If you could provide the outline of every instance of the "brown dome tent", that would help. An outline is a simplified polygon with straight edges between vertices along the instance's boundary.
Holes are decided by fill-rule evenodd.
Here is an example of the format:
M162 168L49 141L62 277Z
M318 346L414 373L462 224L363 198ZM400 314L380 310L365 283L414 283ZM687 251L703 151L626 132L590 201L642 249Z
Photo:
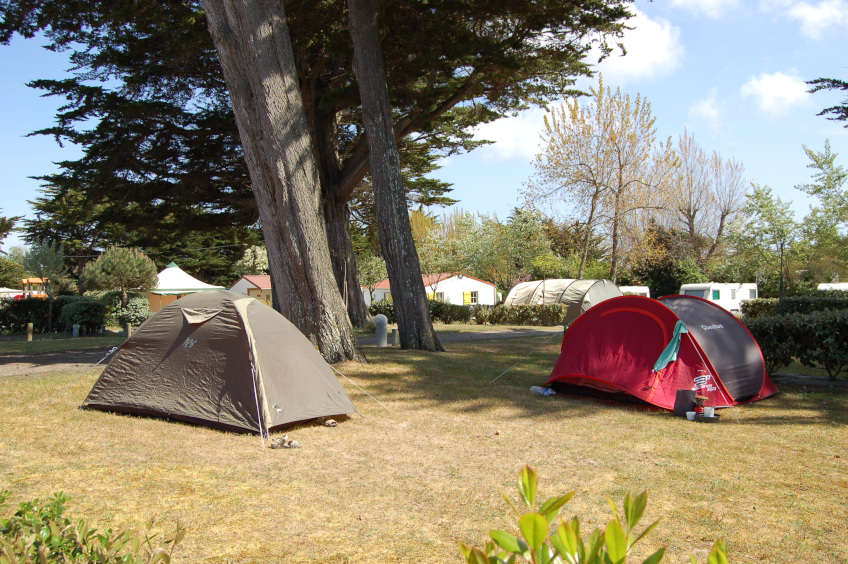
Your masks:
M212 290L192 294L169 304L149 319L125 342L94 385L83 406L100 410L160 416L229 430L266 433L270 429L316 418L354 413L355 409L331 368L307 338L281 314L258 300L227 290Z
M594 305L611 298L621 296L621 292L615 284L609 280L603 279L548 279L520 283L511 289L504 303L505 306L528 305L543 305L562 304L567 305L567 312L562 324L568 326L582 314Z

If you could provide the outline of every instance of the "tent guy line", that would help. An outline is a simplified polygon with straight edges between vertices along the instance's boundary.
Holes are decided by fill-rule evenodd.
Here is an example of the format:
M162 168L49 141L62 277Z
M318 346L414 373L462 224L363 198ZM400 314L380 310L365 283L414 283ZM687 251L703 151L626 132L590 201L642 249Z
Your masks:
M490 385L496 381L501 377L523 361L528 357L546 345L549 340L554 336L561 333L551 333L540 346L535 349L520 359L514 364L508 368L487 384Z
M40 410L43 408L55 399L59 395L81 379L97 366L117 351L120 347L112 347L101 360L95 363L73 381L57 392L36 409Z
M388 411L390 411L388 407L378 400L371 395L356 384L345 375L339 371L331 365L328 366L341 376L345 378L349 382L363 393L370 398L380 405ZM363 419L367 419L363 414L357 410L355 405L354 408L359 415L363 417Z

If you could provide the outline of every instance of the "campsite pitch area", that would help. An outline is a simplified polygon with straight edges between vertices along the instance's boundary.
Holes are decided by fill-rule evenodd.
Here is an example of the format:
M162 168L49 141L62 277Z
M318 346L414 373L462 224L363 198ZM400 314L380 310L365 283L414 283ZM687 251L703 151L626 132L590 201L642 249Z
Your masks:
M645 523L661 518L660 526L636 547L643 557L662 545L668 546L666 562L684 562L693 552L701 563L716 538L726 539L732 562L846 562L845 510L848 499L848 392L815 381L775 379L783 393L753 405L723 410L720 424L701 424L674 418L669 413L575 396L543 397L529 394L529 387L544 382L558 354L558 337L539 337L451 344L444 355L366 347L371 364L337 366L350 380L386 405L385 409L343 378L342 383L361 413L335 427L306 426L286 431L304 447L290 450L261 450L259 436L233 434L175 422L77 409L102 369L68 368L64 365L34 374L0 365L0 489L11 490L11 504L61 491L71 497L67 513L97 527L142 529L150 516L159 518L158 531L171 530L177 518L188 526L187 536L177 549L175 562L290 563L462 562L457 541L482 545L493 527L515 532L515 522L497 487L516 499L515 477L526 463L539 471L540 498L579 490L562 514L580 516L585 534L610 520L606 495L620 504L625 492L650 492ZM491 385L486 384L515 363L520 363Z

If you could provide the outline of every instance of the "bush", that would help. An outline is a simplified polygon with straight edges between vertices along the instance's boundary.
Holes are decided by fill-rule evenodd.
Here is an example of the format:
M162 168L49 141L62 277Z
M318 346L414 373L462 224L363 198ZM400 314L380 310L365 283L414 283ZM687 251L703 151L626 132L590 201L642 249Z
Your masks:
M779 316L775 315L752 317L746 316L741 319L757 341L763 354L768 374L775 373L779 369L792 363L793 357L798 357L798 345L795 340L797 330L795 316Z
M824 369L832 381L845 374L848 369L848 310L816 311L806 315L800 314L743 318L745 324L759 343L766 361L766 369L770 373L791 363L794 356L805 366Z
M567 306L560 304L549 305L495 306L492 310L487 306L473 306L457 305L435 300L429 300L429 309L432 320L448 324L453 323L469 323L473 317L477 324L483 324L487 323L503 325L550 326L561 325L567 311ZM393 301L382 300L371 304L368 311L373 315L382 314L386 316L389 323L396 323Z
M848 309L848 296L842 295L830 295L823 293L822 294L784 297L783 314L787 315L796 313L805 314L816 311L837 310L843 310ZM746 300L742 302L741 311L748 318L777 315L779 299L775 298L761 298L753 300Z
M551 305L530 305L510 306L498 305L492 311L489 320L492 324L515 325L550 326L561 325L567 312L567 306L560 304L553 304Z
M25 332L27 323L33 322L33 332L42 333L47 332L48 324L48 299L39 297L29 297L19 300L7 301L0 311L0 329L5 333L20 333Z
M612 501L608 500L613 511L613 518L604 530L598 529L591 533L587 543L582 539L579 520L576 516L567 521L560 516L561 510L576 492L548 499L538 510L534 511L538 476L532 468L525 467L519 474L518 485L519 495L527 511L523 513L506 495L502 494L518 518L519 537L504 531L490 530L490 540L482 550L459 543L462 552L468 564L499 563L522 561L537 563L624 564L633 546L654 529L660 521L655 521L637 536L635 530L644 513L647 503L647 491L633 498L630 493L625 495L622 511L616 508ZM715 544L708 558L708 564L727 563L726 544L720 539ZM662 560L666 548L661 548L645 559L642 564L656 564ZM560 523L556 533L549 536L550 524L558 518ZM696 562L694 555L690 561Z
M490 322L492 317L492 308L485 306L473 306L472 311L472 315L474 320L478 325L482 325Z
M455 323L467 323L471 321L473 311L471 306L449 304L445 304L446 306L443 311L439 320L446 324Z
M149 307L149 300L145 297L133 297L128 300L127 309L122 308L119 300L112 313L106 316L106 324L113 326L118 326L122 327L126 322L136 327L142 324L151 314Z
M104 321L105 311L105 305L100 301L87 298L82 298L67 305L62 309L61 318L61 323L67 330L71 330L74 324L78 324L83 327L89 332L97 332Z
M43 503L38 499L20 504L18 509L12 517L0 520L0 564L22 563L34 563L121 564L150 564L170 562L174 549L184 536L185 528L177 522L173 537L167 538L158 546L153 543L156 535L151 535L154 520L148 521L145 536L123 531L114 532L110 529L100 531L88 527L82 519L74 521L64 515L64 504L69 499L60 492ZM0 509L10 493L0 491Z
M395 323L396 319L395 319L393 302L385 299L377 302L373 302L369 307L369 313L373 316L381 314L387 317L388 323Z

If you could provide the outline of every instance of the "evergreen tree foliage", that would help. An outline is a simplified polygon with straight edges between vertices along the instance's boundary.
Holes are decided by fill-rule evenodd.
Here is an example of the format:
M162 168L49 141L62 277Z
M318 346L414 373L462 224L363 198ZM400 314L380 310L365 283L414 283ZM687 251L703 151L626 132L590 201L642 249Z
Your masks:
M42 279L44 290L48 297L49 309L48 333L52 331L52 315L54 296L54 286L59 278L65 275L67 271L64 254L64 244L56 241L44 239L37 239L30 247L23 259L23 267L28 274Z
M806 83L815 87L810 91L814 93L823 90L839 90L848 92L848 82L842 80L829 78L819 78ZM848 97L842 103L823 109L818 115L823 116L829 114L833 114L827 119L838 121L843 121L848 122ZM847 122L844 127L848 128Z
M157 268L154 262L143 253L134 248L116 247L110 247L93 262L86 266L81 277L81 282L87 289L98 290L106 290L119 289L121 293L121 306L126 310L129 297L127 292L131 289L147 290L155 288L158 282L157 275Z

